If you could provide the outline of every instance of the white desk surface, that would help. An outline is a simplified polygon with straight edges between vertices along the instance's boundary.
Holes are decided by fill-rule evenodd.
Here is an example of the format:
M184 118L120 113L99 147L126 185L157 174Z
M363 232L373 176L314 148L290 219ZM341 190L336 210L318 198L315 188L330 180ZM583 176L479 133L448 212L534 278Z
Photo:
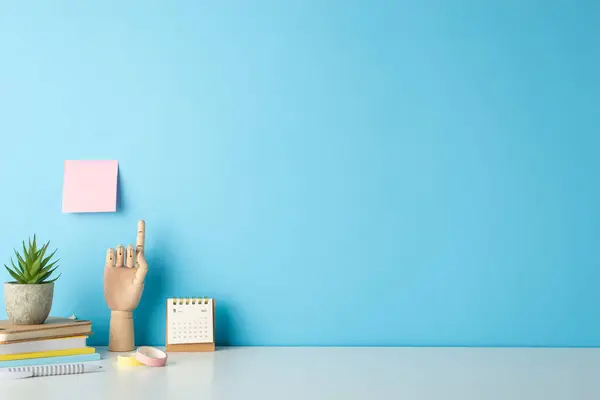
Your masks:
M118 399L174 399L223 400L234 399L297 400L338 399L342 400L365 399L371 400L382 399L457 399L548 400L557 399L580 400L600 398L600 349L430 348L333 348L236 347L219 349L213 353L170 353L168 365L162 368L140 367L117 368L115 355L100 348L106 367L105 371L80 375L36 378L0 382L0 399L15 400Z

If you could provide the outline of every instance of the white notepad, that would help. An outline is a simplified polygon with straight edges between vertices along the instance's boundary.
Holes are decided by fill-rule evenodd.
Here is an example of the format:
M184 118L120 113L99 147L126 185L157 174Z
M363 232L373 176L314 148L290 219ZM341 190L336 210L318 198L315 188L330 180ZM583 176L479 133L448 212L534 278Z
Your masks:
M168 332L167 344L174 344L214 343L214 330L213 299L193 298L186 299L176 298L178 299L170 298L167 301L168 325L167 334Z

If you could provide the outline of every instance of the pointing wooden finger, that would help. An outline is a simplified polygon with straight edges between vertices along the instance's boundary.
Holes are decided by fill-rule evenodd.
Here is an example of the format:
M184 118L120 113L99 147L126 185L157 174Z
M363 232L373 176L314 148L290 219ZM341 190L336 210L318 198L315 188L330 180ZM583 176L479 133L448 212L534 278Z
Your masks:
M145 242L145 221L139 219L138 224L137 235L136 244L136 248L140 248L138 247L144 248Z

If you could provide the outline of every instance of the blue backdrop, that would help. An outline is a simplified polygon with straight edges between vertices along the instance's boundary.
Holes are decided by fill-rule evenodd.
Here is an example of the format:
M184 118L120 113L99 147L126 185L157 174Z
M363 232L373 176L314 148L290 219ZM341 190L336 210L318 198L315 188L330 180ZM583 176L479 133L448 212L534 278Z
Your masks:
M147 220L147 249L150 267L143 299L135 316L137 344L164 344L165 300L168 296L213 296L218 300L218 344L253 345L492 345L583 346L600 345L599 167L600 63L600 3L592 1L302 1L156 2L9 2L0 12L0 168L0 260L7 264L13 247L34 233L59 248L62 276L57 284L52 315L76 315L93 321L93 344L106 344L109 314L102 293L102 274L106 248L135 241L137 219ZM119 211L107 214L61 214L63 161L67 159L118 159L120 164Z

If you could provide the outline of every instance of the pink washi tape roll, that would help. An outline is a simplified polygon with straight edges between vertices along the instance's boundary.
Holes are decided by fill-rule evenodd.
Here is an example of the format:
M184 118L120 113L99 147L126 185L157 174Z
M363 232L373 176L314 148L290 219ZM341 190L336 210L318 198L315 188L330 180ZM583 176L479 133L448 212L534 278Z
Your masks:
M142 346L137 349L136 354L136 359L141 363L148 366L157 367L161 367L165 365L168 357L166 353L159 349L152 347L146 346Z

